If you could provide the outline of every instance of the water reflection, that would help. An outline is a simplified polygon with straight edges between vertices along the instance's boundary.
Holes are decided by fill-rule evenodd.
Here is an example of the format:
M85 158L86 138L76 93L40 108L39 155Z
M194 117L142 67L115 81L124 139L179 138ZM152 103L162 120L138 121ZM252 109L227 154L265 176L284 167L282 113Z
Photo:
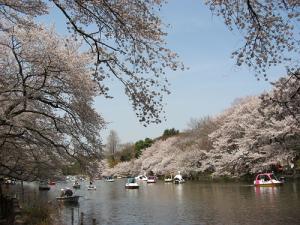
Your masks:
M277 193L278 195L279 189L280 188L282 187L254 187L255 189L256 196L260 197L265 196L274 197Z
M174 193L175 191L176 197L177 202L182 203L183 199L183 185L185 184L178 184L171 186L174 187L174 191L173 189Z

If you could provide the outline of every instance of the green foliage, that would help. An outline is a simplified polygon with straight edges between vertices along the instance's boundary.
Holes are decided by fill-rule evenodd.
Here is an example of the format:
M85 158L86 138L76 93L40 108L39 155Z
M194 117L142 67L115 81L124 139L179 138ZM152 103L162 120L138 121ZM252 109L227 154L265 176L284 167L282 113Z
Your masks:
M138 157L142 154L142 150L149 147L153 144L154 141L153 140L149 138L145 138L144 140L140 140L136 142L134 147L135 153L135 158L140 158Z
M179 134L179 130L174 129L176 128L170 128L172 129L168 129L164 130L162 137L165 138L166 138Z

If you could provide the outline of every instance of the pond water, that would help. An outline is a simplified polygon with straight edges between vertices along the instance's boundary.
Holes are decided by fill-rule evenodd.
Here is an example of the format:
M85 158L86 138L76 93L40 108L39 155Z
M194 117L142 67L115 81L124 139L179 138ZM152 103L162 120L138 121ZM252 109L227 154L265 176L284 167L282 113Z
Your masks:
M96 219L97 224L159 224L163 225L172 224L266 224L300 224L300 182L289 182L280 187L263 187L259 188L249 185L241 183L214 183L192 182L192 181L177 185L160 181L155 184L149 184L141 182L140 189L134 190L129 190L125 189L126 179L119 179L114 182L107 182L100 180L96 181L97 190L87 190L88 183L82 183L81 189L74 193L82 196L78 205L68 205L64 204L60 209L60 216L64 224L77 225L80 220L80 214L84 212L84 224L92 224L92 218ZM38 192L37 184L27 184L26 189L34 190L38 194L39 198L55 201L55 197L59 195L60 189L67 186L71 187L73 183L58 183L47 192Z

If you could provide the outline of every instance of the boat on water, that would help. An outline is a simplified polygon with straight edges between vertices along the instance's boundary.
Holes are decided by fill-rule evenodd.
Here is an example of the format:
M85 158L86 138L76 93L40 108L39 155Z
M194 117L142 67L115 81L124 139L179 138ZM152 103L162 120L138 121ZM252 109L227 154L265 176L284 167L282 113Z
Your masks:
M147 176L143 175L140 175L134 178L138 181L147 181L148 180Z
M176 184L180 184L185 182L185 181L180 173L180 170L178 173L174 178L173 182Z
M39 185L39 190L42 191L49 191L50 189L50 187L47 182L40 182Z
M73 185L73 188L76 189L80 189L80 185L78 181L75 181Z
M106 178L105 181L110 182L114 182L115 181L113 177L111 176L110 176Z
M168 176L164 178L164 181L167 182L172 182L173 180L172 175L170 176Z
M96 190L96 186L94 185L88 185L87 191L88 190Z
M4 184L8 185L12 185L16 184L16 180L14 179L5 178L4 180Z
M90 180L87 190L96 190L96 186L93 184L93 180Z
M49 181L49 185L55 185L57 183L54 181Z
M261 173L256 176L254 183L255 186L266 187L278 186L283 184L285 182L283 181L278 180L276 176L272 173Z
M81 197L77 195L73 195L73 191L69 188L64 188L66 189L61 189L61 193L59 197L56 197L57 200L69 203L78 203L79 197Z
M128 178L126 185L125 183L125 188L128 189L138 189L139 188L139 184L137 183L135 178Z
M149 176L147 180L147 183L156 183L157 181L157 177L155 176Z
M74 203L78 203L79 198L80 196L75 195L73 196L68 196L60 197L56 197L57 200L67 202Z

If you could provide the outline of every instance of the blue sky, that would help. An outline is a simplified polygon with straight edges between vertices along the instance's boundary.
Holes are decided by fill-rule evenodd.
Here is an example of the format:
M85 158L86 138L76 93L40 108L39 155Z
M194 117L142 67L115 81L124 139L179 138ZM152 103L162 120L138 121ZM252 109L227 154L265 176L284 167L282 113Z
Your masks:
M259 94L271 88L269 82L261 81L257 81L252 72L248 68L235 66L235 62L231 57L231 52L242 45L242 38L240 33L231 33L223 23L221 18L212 15L207 6L203 5L203 1L195 0L170 0L168 4L164 6L160 12L161 17L164 22L171 25L167 30L168 34L166 39L168 47L179 54L180 58L190 70L174 72L170 71L167 75L171 84L170 89L172 94L165 98L165 108L167 120L159 125L151 125L145 128L138 120L135 115L128 100L119 84L115 82L110 92L114 97L114 99L106 100L100 97L96 98L95 107L100 114L109 122L106 130L102 134L103 140L105 144L110 129L114 129L118 134L122 143L129 142L133 142L148 137L153 138L161 135L165 128L175 128L181 130L185 129L190 118L199 118L208 115L215 115L230 106L233 100L240 97ZM273 81L284 74L284 68L277 68L269 71L269 80ZM60 17L56 15L55 22L58 32L62 32L65 26L61 22ZM49 22L49 17L44 17L45 22Z
M164 22L171 25L168 31L167 43L169 48L177 52L184 64L191 69L181 72L168 72L168 78L171 84L171 95L166 97L166 113L167 121L157 125L151 125L146 128L139 123L125 96L123 96L121 90L115 90L115 99L107 101L96 101L96 106L107 121L111 122L104 136L104 141L110 129L116 130L122 142L134 141L148 137L152 138L161 135L164 129L173 127L180 130L186 129L188 121L192 118L199 118L208 115L215 115L230 106L235 98L251 95L257 95L270 88L269 82L261 81L257 81L252 72L248 68L236 67L233 59L231 59L231 52L242 44L242 39L239 33L234 34L229 31L220 18L212 15L207 6L198 0L170 0L168 4L164 6L160 13ZM284 70L277 69L270 72L269 80L273 80L284 74Z

